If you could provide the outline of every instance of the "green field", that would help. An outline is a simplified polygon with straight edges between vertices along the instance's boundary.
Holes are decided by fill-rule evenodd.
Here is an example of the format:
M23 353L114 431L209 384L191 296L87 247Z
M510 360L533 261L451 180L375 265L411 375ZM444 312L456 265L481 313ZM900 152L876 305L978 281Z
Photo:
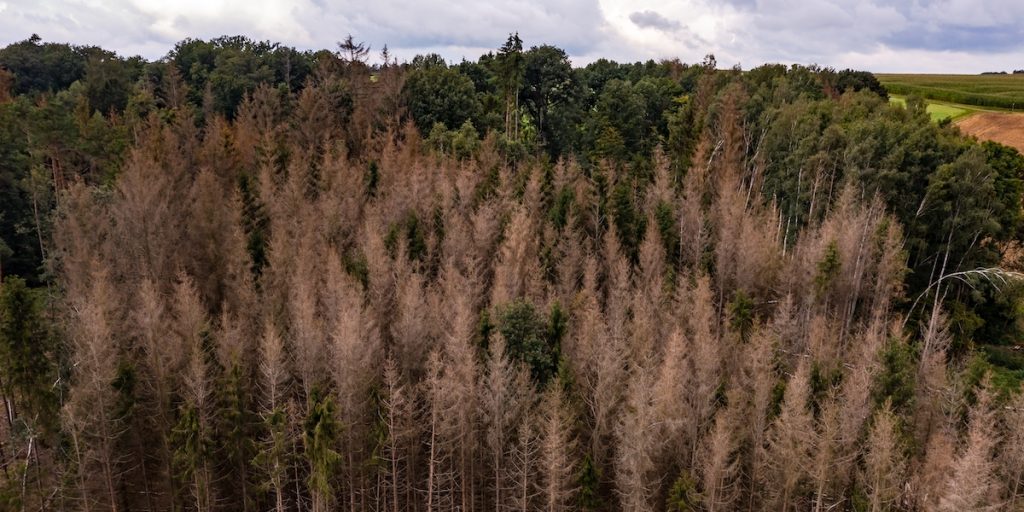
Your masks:
M942 102L928 101L927 107L927 111L936 122L946 119L957 120L979 111L980 109L965 105L961 105ZM891 95L890 100L893 104L897 104L906 107L906 101L905 96Z
M913 94L933 101L998 109L1013 110L1024 109L1024 74L1012 75L939 75L915 74L877 74L877 78L892 95L904 96Z

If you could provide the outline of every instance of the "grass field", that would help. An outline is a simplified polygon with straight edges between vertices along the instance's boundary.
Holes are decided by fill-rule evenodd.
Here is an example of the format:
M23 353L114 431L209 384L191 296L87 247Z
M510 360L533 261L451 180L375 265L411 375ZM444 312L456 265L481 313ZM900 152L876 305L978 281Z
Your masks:
M1024 75L937 75L915 74L877 74L876 76L882 84L891 94L902 96L913 94L931 100L948 103L1009 110L1024 110Z
M966 105L960 105L942 102L928 101L927 107L927 111L936 122L946 119L950 119L955 121L979 111L979 109ZM905 96L891 95L890 100L893 104L897 104L905 107L906 101Z

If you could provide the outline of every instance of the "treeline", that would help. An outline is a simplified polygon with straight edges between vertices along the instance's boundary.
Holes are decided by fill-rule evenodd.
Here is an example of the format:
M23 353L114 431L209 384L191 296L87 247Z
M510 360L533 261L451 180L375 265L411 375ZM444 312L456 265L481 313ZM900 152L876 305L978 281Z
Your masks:
M0 296L1 375L6 418L0 427L0 503L13 510L826 510L1012 510L1024 504L1024 394L1020 394L1018 241L1023 160L1012 148L964 139L954 127L932 124L922 104L892 109L871 74L772 64L745 72L674 62L571 66L563 51L545 46L525 50L514 35L494 54L451 66L434 55L370 66L366 48L349 38L336 51L311 53L238 38L182 42L160 63L101 57L127 85L126 100L101 111L89 100L91 50L30 40L0 50L8 84L27 81L10 56L38 52L54 62L87 62L69 85L34 69L36 89L8 89L0 106L4 223L8 251Z

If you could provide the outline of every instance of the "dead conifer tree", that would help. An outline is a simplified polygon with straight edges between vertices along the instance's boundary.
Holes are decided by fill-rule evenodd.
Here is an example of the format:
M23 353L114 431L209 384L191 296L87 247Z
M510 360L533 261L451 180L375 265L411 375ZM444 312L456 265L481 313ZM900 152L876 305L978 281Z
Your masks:
M707 423L714 412L717 391L722 381L722 364L723 350L721 346L722 341L718 335L718 318L709 279L703 276L698 277L689 297L692 305L689 320L691 347L689 356L690 362L687 383L686 399L688 413L684 418L685 447L692 458L696 453L696 448L703 430L709 427Z
M528 413L520 421L516 430L516 435L509 454L508 477L511 486L507 510L511 512L529 512L537 509L537 502L541 493L537 488L536 476L539 463L539 444L537 428L534 424L537 416Z
M287 395L288 372L284 345L273 324L267 321L260 342L259 382L262 393L260 412L266 436L261 441L254 463L261 471L264 484L272 496L275 512L283 512L287 509L286 502L286 487L288 482L290 466L290 456L289 421Z
M837 482L841 477L842 460L840 431L841 425L840 415L842 410L835 395L835 390L831 390L827 398L823 399L815 433L811 440L813 444L810 471L810 477L814 485L813 504L813 512L822 512L830 509L841 501L838 490L840 486Z
M729 405L715 416L713 425L701 445L698 470L701 476L702 488L702 501L705 509L709 512L734 510L740 491L738 454L741 440L736 429L744 420L741 407L733 405L740 402L740 397L733 392Z
M1007 432L1004 448L1000 458L1001 468L1001 474L1007 484L1007 508L1013 511L1024 495L1024 390L1020 390L1008 407L1003 424L1006 426Z
M449 510L455 504L455 475L451 468L451 457L445 436L449 431L445 405L446 388L443 374L445 370L440 351L433 351L429 357L426 376L423 382L426 410L427 435L426 439L427 451L425 493L425 511L430 512Z
M656 489L657 478L655 458L662 444L659 425L654 403L653 373L650 368L634 367L630 379L626 396L615 431L615 436L617 451L615 455L615 486L619 499L620 509L627 512L645 512L653 509L652 499Z
M413 486L411 478L412 469L408 446L416 433L413 414L414 403L409 388L404 381L396 362L390 357L385 360L383 368L382 389L380 412L381 420L385 427L384 439L381 454L383 477L384 510L398 511L411 509L413 504L408 501L408 494Z
M606 327L605 317L600 310L596 298L588 297L579 315L579 325L575 331L573 353L576 357L571 358L579 382L582 399L587 408L590 421L590 442L589 449L595 463L600 466L608 464L612 437L618 410L622 401L626 383L626 355L623 340L613 338Z
M494 511L505 510L511 486L508 481L506 455L512 438L514 422L517 414L515 399L515 376L513 363L506 356L504 337L499 332L490 341L486 372L482 389L481 402L486 429L484 442L489 453L489 465L491 473L491 482L490 489L493 494Z
M379 372L379 353L381 346L379 334L372 316L364 306L361 285L341 269L339 263L333 260L328 269L329 288L332 294L331 300L333 323L328 353L330 358L329 368L337 398L338 413L342 426L344 468L343 473L350 510L355 510L363 506L357 502L364 495L363 463L366 447L370 442L368 428L373 423L370 414L368 398Z
M544 510L548 512L560 512L572 510L572 498L575 493L575 483L574 440L572 436L572 421L567 413L562 392L555 383L545 394L542 405L543 413L541 420L539 454L539 470L541 478L540 492Z
M998 510L1003 506L999 500L1001 495L1001 483L997 475L993 455L999 439L999 434L996 428L996 417L992 402L993 398L989 386L987 375L976 392L976 403L970 408L969 423L963 449L953 464L952 471L940 500L938 510L948 512L970 510L975 511Z
M180 468L182 479L188 481L195 509L201 512L212 510L216 500L213 484L213 474L211 466L213 431L212 405L212 393L208 370L206 338L209 333L208 318L193 280L189 276L181 274L175 290L174 320L179 341L178 345L189 355L183 383L184 401L178 423L174 431L175 445L175 459Z
M118 362L120 358L115 337L115 329L112 317L117 299L105 272L95 271L92 276L91 290L87 296L70 298L75 328L72 335L72 365L75 370L68 399L64 404L63 417L71 441L75 483L83 510L108 510L116 512L122 509L119 494L121 475L116 444L123 431L123 418L118 416L118 395L113 383L118 375Z
M887 510L897 502L901 489L901 485L906 464L897 429L898 420L892 411L890 403L888 400L882 408L876 412L868 435L864 460L864 477L872 512L879 512Z
M810 369L806 360L801 360L794 374L788 381L781 410L773 424L768 439L768 457L773 470L773 480L776 486L774 507L778 510L790 510L794 507L800 508L799 501L800 487L807 478L812 460L813 441L815 436L813 417L807 403L810 396Z
M533 221L525 208L519 207L514 210L510 221L506 229L504 240L500 247L494 269L494 281L492 289L491 304L504 304L521 297L527 292L530 277L529 269L537 251L535 244L536 234Z

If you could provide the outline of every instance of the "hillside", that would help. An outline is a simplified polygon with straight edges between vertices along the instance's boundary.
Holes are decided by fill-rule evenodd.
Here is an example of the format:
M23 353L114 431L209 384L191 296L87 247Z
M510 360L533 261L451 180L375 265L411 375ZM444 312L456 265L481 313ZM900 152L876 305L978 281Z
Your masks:
M954 125L934 122L924 108L894 107L871 73L782 65L720 71L711 55L698 65L673 61L574 65L559 47L525 45L515 34L492 53L456 64L428 54L400 64L385 53L377 61L351 36L334 50L309 51L238 37L180 41L162 60L127 59L98 48L26 40L0 50L0 389L7 416L0 424L0 510L357 511L995 510L1024 503L1024 358L1019 357L1024 319L1021 247L1024 156L1008 146L965 138Z

